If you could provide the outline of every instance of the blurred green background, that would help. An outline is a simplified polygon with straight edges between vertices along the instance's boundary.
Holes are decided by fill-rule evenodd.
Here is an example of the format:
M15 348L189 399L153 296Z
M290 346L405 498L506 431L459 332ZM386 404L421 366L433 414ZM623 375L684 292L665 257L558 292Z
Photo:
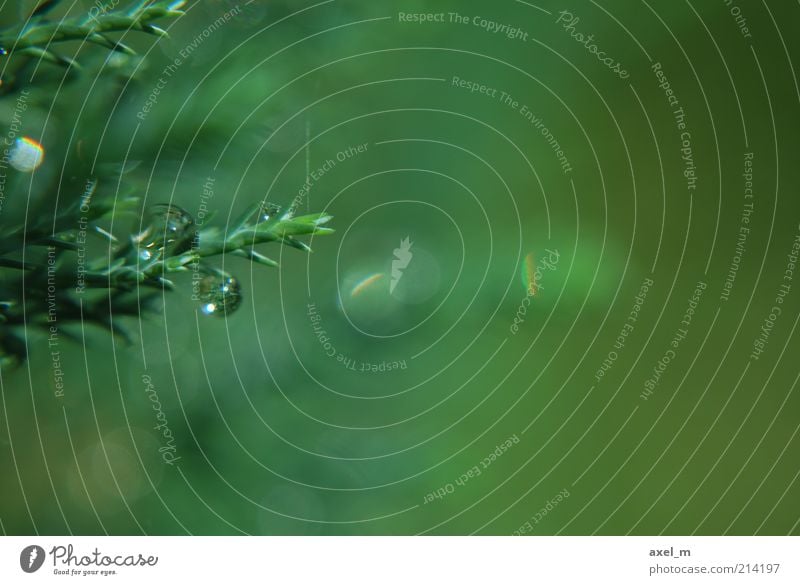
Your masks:
M130 346L89 325L61 344L65 392L56 398L46 335L30 330L28 362L2 371L0 431L0 520L6 534L594 534L799 534L800 513L797 364L798 283L784 278L800 227L798 140L800 93L793 63L800 54L800 7L792 3L512 2L449 1L189 2L184 17L168 24L169 40L125 34L141 58L110 57L98 47L72 46L85 71L62 82L64 70L44 63L38 73L52 84L34 92L23 130L45 148L45 163L34 173L9 177L26 187L4 201L3 222L24 218L25 198L51 198L72 171L61 163L76 147L102 162L143 161L125 180L151 204L172 201L197 216L204 184L213 178L212 221L221 226L259 199L334 215L335 234L312 240L313 254L266 246L282 267L270 270L230 256L218 263L241 281L246 301L230 318L205 317L192 300L189 276L163 298L163 312L125 322L135 334ZM165 439L144 376L157 395L178 459L165 463ZM659 63L686 118L681 131L653 64ZM408 237L412 256L390 292L395 252ZM30 3L6 3L0 14L6 26L30 12ZM753 347L775 306L781 309L756 360ZM601 63L591 44L630 73L625 79ZM689 327L682 323L699 282L705 285ZM752 152L752 198L745 198L745 157ZM417 13L441 14L442 22L403 22ZM1 98L2 122L9 125L14 97ZM145 115L141 113L160 78L164 88ZM521 29L516 39L491 30L503 24ZM87 0L61 10L81 14L95 5ZM687 141L696 180L684 176ZM60 198L79 197L80 189L63 188Z

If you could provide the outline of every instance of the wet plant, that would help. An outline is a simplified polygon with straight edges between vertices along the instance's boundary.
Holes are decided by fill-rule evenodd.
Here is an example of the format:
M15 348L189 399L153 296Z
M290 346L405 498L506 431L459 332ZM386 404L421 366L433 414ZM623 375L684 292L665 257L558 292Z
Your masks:
M0 32L1 62L0 130L6 134L0 152L0 367L19 363L27 357L31 336L76 335L88 324L102 327L122 338L131 338L125 322L157 311L163 292L175 289L175 274L194 274L196 308L203 314L226 319L246 301L237 278L214 266L213 258L232 254L272 268L278 262L263 253L261 245L275 243L306 251L311 248L301 238L330 233L327 214L298 215L294 208L282 208L271 201L256 200L236 220L213 223L207 217L200 223L176 203L146 197L139 162L106 160L102 149L92 158L85 153L97 142L98 127L73 123L74 140L61 144L38 142L44 130L34 122L36 112L51 112L71 123L69 109L57 110L55 98L65 79L79 79L85 62L96 63L97 54L62 51L69 41L88 42L104 56L95 91L107 91L106 102L119 95L118 78L101 85L103 79L120 75L120 69L105 68L110 53L133 59L135 51L115 37L141 32L159 37L167 34L156 22L180 17L182 2L147 1L98 3L86 14L74 16L58 12L59 0L46 0L18 23ZM61 78L42 74L40 67L65 68Z

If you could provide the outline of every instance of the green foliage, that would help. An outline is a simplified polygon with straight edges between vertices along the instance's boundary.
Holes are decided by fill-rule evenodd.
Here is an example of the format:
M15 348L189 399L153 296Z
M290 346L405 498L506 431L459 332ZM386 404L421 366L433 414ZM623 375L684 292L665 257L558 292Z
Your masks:
M129 335L118 317L137 317L156 309L155 302L164 290L175 288L170 275L191 271L200 287L195 296L205 313L226 316L240 306L242 297L237 279L207 263L210 258L230 253L270 267L278 264L255 249L258 245L275 242L307 251L311 248L298 237L327 234L333 231L323 226L331 217L324 214L296 216L293 207L283 210L270 202L253 203L238 220L223 226L198 225L188 212L173 204L160 203L143 208L142 187L136 176L137 163L87 162L72 147L48 149L48 157L59 156L69 173L37 177L36 170L44 154L37 142L26 138L8 142L0 166L3 179L0 212L0 366L25 360L28 334L36 330L70 335L69 323L93 323L127 339ZM152 21L180 16L183 2L139 1L123 7L115 2L84 15L50 18L60 1L49 0L39 5L28 20L0 32L0 46L7 58L44 61L74 69L79 67L74 58L59 53L59 46L66 41L86 41L126 55L135 53L131 48L109 37L107 33L137 31L162 36L167 34ZM23 88L19 76L4 74L2 92L22 91L13 118L35 107L37 89L46 95L55 80L42 76L27 78ZM24 214L11 208L8 202L28 199ZM104 92L114 91L114 84L102 86Z
M166 35L165 30L151 23L157 19L178 17L183 14L179 9L186 2L141 0L121 9L115 9L119 2L110 2L102 8L95 7L87 14L57 19L47 18L61 0L46 0L33 13L29 19L0 33L0 51L4 54L24 55L55 64L70 67L80 67L74 59L58 52L58 44L68 41L84 41L96 44L112 50L128 54L136 54L132 48L110 37L109 33L136 31L162 36Z

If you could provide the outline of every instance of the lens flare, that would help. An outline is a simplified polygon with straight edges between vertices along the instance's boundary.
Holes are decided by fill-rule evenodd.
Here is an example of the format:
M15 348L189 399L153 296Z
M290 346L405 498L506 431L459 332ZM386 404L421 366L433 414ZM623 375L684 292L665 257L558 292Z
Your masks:
M535 257L532 252L526 255L522 268L521 276L522 278L522 283L526 290L531 296L535 296L537 290Z
M383 273L376 273L366 277L356 284L353 288L350 294L351 298L355 298L363 292L373 284L383 278L386 275Z
M36 141L28 137L16 139L9 156L9 161L12 167L21 172L32 172L40 166L44 157L44 148Z

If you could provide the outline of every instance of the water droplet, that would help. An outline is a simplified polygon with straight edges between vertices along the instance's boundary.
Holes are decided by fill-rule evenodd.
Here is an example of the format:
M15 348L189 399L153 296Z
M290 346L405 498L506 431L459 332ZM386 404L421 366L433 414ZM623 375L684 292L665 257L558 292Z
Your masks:
M133 238L139 249L139 257L146 261L159 258L164 255L171 256L180 254L190 249L196 234L196 226L194 220L190 214L178 206L169 204L156 204L149 210L145 229Z
M36 141L28 137L17 138L9 154L9 162L14 169L23 172L32 172L40 166L44 157L44 148Z
M243 297L241 291L241 287L237 279L231 275L223 272L207 274L200 280L198 288L198 297L201 303L200 310L205 315L225 316L234 312L241 306Z

